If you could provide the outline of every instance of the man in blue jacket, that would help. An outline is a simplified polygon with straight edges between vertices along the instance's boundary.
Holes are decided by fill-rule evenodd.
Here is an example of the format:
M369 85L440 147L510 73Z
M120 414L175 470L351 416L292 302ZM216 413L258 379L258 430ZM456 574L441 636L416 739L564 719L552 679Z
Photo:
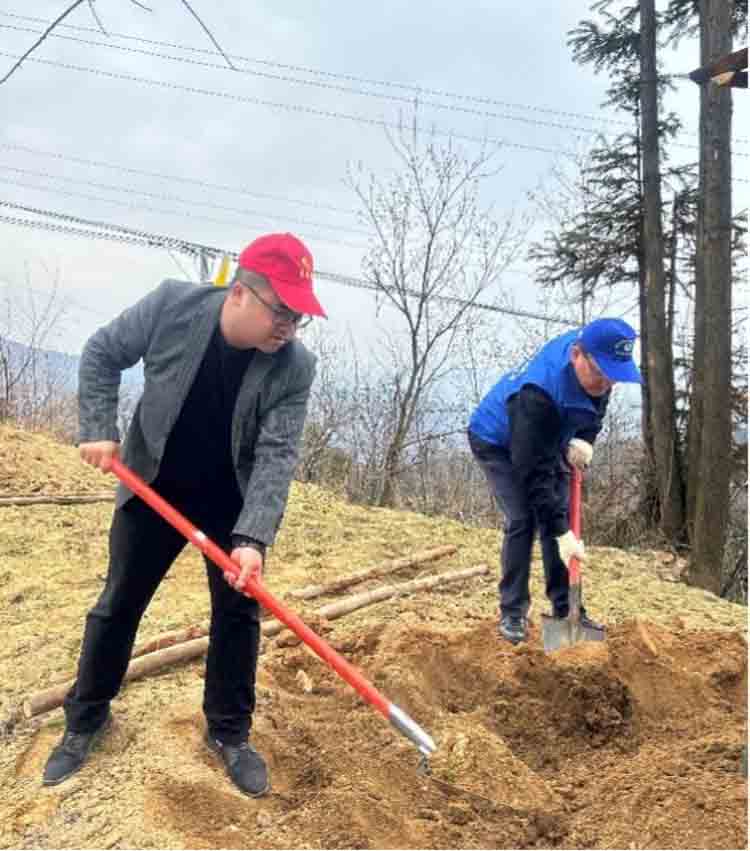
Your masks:
M612 387L618 382L641 383L641 377L632 357L636 333L625 321L609 317L592 321L580 331L567 332L547 343L526 365L503 376L480 403L471 418L468 434L471 450L483 470L505 519L501 559L502 577L499 584L500 606L500 634L515 645L526 639L531 555L535 532L539 530L546 581L546 591L556 617L568 616L568 564L572 556L584 560L584 545L570 529L568 513L568 478L571 465L583 470L591 463L594 441L601 428ZM598 627L583 609L580 614L583 624Z

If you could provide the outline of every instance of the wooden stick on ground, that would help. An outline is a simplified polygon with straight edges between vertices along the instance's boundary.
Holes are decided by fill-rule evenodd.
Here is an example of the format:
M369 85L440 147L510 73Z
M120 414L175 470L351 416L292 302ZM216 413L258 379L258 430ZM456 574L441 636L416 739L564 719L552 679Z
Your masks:
M404 568L436 561L446 556L455 554L458 547L451 545L445 545L386 562L371 568L331 581L330 583L310 586L301 589L289 591L286 596L292 599L299 599L306 600L340 591L359 583L395 572Z
M113 501L115 496L114 491L109 493L84 495L75 496L55 495L22 496L4 497L0 497L0 507L7 506L18 506L42 504L62 504L60 505L94 503L98 502Z
M426 590L445 584L456 582L487 573L490 569L486 564L415 580L397 585L389 585L343 599L322 607L315 613L319 616L331 620L341 617L356 610L392 597ZM130 681L156 672L170 665L186 662L201 657L208 649L208 636L203 636L153 652L132 660L125 675L125 681ZM23 714L27 719L61 706L67 693L73 685L73 680L44 690L23 701ZM275 619L262 624L261 631L264 636L273 636L284 630L284 625Z
M391 561L338 579L323 585L309 586L287 592L286 597L305 600L324 595L332 594L356 584L411 566L432 562L457 552L457 546L445 545ZM159 635L136 647L130 657L135 658L155 651L207 635L209 627L206 622Z
M164 633L146 641L135 647L131 655L131 659L137 658L175 645L184 643L190 640L208 635L209 626L207 622L203 624L198 624L167 633Z

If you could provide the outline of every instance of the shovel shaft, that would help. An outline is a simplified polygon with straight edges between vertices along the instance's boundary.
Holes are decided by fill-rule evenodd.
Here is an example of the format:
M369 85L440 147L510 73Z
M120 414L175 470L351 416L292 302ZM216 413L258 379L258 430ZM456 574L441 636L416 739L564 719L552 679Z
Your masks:
M242 593L255 599L288 627L343 679L401 732L413 741L424 755L429 755L435 748L432 738L401 710L376 689L364 676L290 610L265 589L261 582L251 577L242 589ZM122 482L183 535L206 556L224 572L236 577L240 572L240 566L209 538L161 497L136 474L114 457L108 467Z
M581 505L582 473L578 468L573 467L570 485L570 502L569 506L571 530L580 541L581 535ZM569 580L571 587L580 585L580 565L579 560L575 557L571 557L569 564ZM579 592L579 602L580 600L580 590Z

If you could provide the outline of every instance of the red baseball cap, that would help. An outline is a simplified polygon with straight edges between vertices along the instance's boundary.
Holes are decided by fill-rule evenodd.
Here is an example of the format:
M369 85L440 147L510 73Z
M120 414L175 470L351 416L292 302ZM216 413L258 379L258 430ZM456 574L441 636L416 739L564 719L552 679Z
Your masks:
M326 314L313 292L312 278L313 274L313 259L311 253L301 241L290 233L264 235L258 238L248 245L240 254L238 260L239 267L266 277L280 300L293 311L304 314L325 317Z

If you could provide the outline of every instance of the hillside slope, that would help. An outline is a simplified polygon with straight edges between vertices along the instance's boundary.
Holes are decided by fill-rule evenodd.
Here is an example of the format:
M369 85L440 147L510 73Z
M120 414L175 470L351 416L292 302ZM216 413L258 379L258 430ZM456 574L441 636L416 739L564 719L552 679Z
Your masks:
M747 786L738 770L746 731L747 682L746 609L664 578L664 554L593 549L584 576L588 608L612 626L608 642L545 656L536 620L529 643L514 649L495 635L497 532L415 514L349 505L317 487L294 485L284 526L269 559L267 585L275 595L446 542L460 547L455 557L397 573L394 582L485 562L493 572L457 586L395 598L322 626L329 641L433 734L439 746L429 776L416 773L416 751L319 661L283 637L264 641L254 739L272 767L273 794L257 802L236 793L201 744L202 661L128 684L114 705L114 731L81 774L53 790L39 787L45 757L63 729L58 709L5 731L0 752L0 847L36 848L575 847L745 847ZM44 505L0 508L0 722L26 695L71 676L75 667L85 613L103 587L110 503L75 506ZM105 492L113 480L81 465L76 451L38 435L16 434L6 427L0 433L0 480L4 494ZM160 589L141 626L140 639L206 620L209 611L204 568L196 552L185 551ZM536 561L533 592L537 611L545 609ZM291 605L305 617L331 598Z

